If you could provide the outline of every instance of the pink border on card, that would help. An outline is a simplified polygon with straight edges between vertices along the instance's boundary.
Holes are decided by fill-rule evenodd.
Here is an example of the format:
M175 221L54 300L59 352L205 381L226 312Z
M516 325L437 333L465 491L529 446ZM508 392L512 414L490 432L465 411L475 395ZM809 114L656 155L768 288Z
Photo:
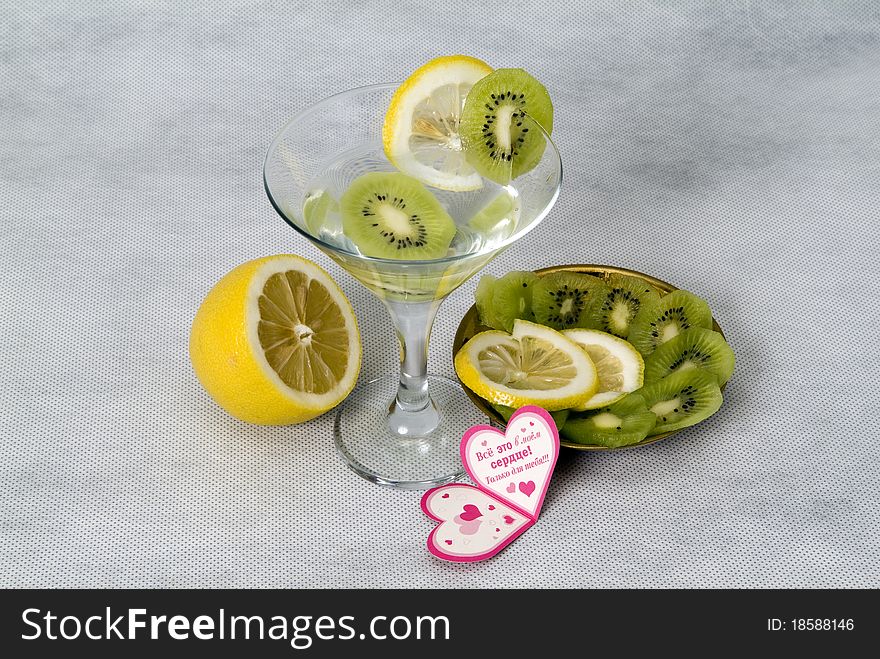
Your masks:
M532 413L542 418L551 430L554 438L552 463L549 468L547 478L540 495L534 514L529 513L516 504L508 500L502 495L483 486L470 470L467 458L467 450L473 436L487 430L505 437L506 432L485 424L474 426L467 430L460 445L460 452L462 463L465 469L477 488L495 498L500 500L525 516L535 522L539 516L542 509L544 500L549 487L558 458L560 447L558 430L554 421L550 415L545 409L536 406L528 405L520 408L513 413L507 423L507 427L511 426L517 417L523 414Z
M436 532L442 524L436 524L429 534L427 541L427 547L429 552L436 557L451 562L475 562L485 560L492 557L501 551L534 524L536 519L522 510L499 497L493 492L467 484L454 483L430 489L422 497L420 503L423 512L431 519L437 522L442 523L447 521L432 514L425 503L430 497L442 490L461 488L478 490L486 494L492 499L512 508L526 518L525 522L520 528L501 543L490 550L481 554L470 556L444 553L433 541Z

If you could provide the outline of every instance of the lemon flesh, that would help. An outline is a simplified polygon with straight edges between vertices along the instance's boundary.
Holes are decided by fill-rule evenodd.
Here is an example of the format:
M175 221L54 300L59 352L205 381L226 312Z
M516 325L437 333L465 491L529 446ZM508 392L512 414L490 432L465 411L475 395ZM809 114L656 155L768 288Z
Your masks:
M237 267L220 280L208 294L196 314L190 336L190 357L195 372L203 387L221 407L236 418L256 424L281 425L301 422L319 415L334 407L346 397L356 383L361 361L361 343L354 312L343 293L324 270L315 264L292 255L280 255L252 261Z
M459 132L460 118L465 99L473 84L492 72L492 68L477 58L460 55L435 58L418 69L406 79L396 91L386 112L383 128L383 146L387 157L399 170L437 188L455 191L475 190L482 187L482 178L466 160Z
M582 405L575 408L576 412L604 407L621 399L628 393L641 387L644 380L644 362L640 353L628 342L608 333L596 330L580 329L570 329L562 332L570 339L580 346L590 357L596 368L599 382L596 394Z
M550 411L565 409L585 403L594 393L598 385L596 369L582 349L555 330L517 319L512 335L499 331L484 332L475 336L460 350L455 359L456 372L463 383L478 395L494 404L516 408L530 404L538 405Z

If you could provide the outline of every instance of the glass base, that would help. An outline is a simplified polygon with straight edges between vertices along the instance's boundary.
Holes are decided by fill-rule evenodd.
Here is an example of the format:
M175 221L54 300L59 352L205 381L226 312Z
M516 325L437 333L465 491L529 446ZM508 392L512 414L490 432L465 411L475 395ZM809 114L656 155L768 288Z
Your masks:
M395 375L376 379L356 388L337 411L334 428L335 442L342 456L352 470L373 483L403 489L426 489L455 481L465 475L460 458L460 444L465 431L473 425L487 422L484 416L477 410L456 381L443 376L428 375L430 396L439 415L439 423L429 433L410 437L393 432L390 428L390 417L394 410L399 378Z

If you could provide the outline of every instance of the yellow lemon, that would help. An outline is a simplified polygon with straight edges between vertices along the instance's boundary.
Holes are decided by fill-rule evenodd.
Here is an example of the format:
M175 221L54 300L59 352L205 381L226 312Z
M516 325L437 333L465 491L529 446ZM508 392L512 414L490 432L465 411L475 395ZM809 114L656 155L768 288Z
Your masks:
M569 339L553 329L523 320L515 320L512 334L500 331L488 331L477 334L460 349L454 360L455 369L460 380L476 394L494 404L516 408L530 404L539 406L551 411L566 409L582 405L593 396L598 386L598 378L596 369L586 352Z
M361 342L353 309L341 290L325 271L316 264L293 255L277 255L251 261L238 266L222 278L207 295L195 316L190 335L190 358L199 381L216 402L231 415L249 423L279 425L302 422L317 416L338 405L354 387L361 366Z
M599 386L594 396L584 404L575 408L575 411L583 411L605 407L623 398L626 394L642 387L644 380L644 361L640 353L627 341L605 332L588 329L563 330L563 334L576 343L587 352L596 367L599 379Z
M383 130L383 146L387 157L399 170L437 188L456 191L473 190L482 188L482 179L466 160L459 133L460 118L465 99L473 84L493 71L489 65L476 58L462 55L437 57L418 69L405 80L394 94L385 115Z

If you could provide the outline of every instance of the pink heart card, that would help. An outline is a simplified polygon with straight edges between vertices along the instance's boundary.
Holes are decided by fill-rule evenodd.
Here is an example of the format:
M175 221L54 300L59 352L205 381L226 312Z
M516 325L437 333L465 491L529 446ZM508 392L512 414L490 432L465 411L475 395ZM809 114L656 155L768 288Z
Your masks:
M488 425L474 426L465 433L461 445L461 456L464 467L476 486L458 483L431 489L421 498L423 512L439 523L431 532L428 539L428 549L436 557L453 562L470 562L484 560L495 555L537 521L559 453L559 436L554 422L547 411L534 405L519 408L511 417L504 433Z

